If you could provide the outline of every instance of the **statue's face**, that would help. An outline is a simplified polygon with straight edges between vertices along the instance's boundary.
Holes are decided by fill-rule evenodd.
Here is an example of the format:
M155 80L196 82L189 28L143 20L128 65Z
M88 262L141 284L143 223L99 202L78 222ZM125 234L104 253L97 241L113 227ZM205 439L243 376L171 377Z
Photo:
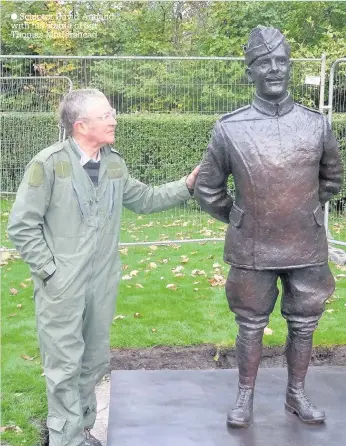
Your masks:
M289 80L290 64L289 58L285 49L284 45L281 44L272 52L266 55L264 55L255 60L247 69L249 80L255 84L256 88L256 92L260 97L269 100L285 98Z

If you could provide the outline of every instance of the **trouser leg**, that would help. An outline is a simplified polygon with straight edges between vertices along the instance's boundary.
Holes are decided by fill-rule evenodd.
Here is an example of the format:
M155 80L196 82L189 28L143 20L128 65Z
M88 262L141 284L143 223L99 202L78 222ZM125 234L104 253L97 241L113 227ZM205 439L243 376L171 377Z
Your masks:
M95 390L97 385L109 369L110 346L109 337L109 332L115 309L116 295L120 276L119 272L112 275L113 285L105 294L100 293L88 296L86 309L83 321L83 336L85 343L85 349L82 361L81 373L79 383L79 389L82 403L84 428L92 429L95 423L97 412L97 403Z
M282 276L282 280L284 291L282 302L282 314L287 319L288 333L286 344L286 355L288 370L288 382L286 396L286 409L298 415L303 422L310 423L322 422L326 418L325 413L312 404L308 398L304 388L306 376L311 357L313 342L313 334L324 309L324 304L327 298L333 293L335 285L333 277L327 264L322 266L305 268L292 271Z
M82 357L84 350L84 343L82 335L82 316L84 308L84 296L71 297L65 294L60 294L58 285L48 283L47 287L35 295L35 301L37 325L40 349L43 363L47 389L48 409L47 425L49 432L49 446L79 446L84 439L83 428L83 417L78 384Z
M239 378L238 393L235 408L227 415L227 421L230 426L236 426L245 427L249 425L251 419L253 407L253 393L259 365L261 360L263 331L269 320L269 315L273 310L278 293L276 285L277 275L273 272L246 270L232 267L226 283L226 292L230 308L236 315L236 321L239 326L239 332L236 341L236 354L239 372Z
M262 351L262 346L263 328L255 329L251 329L248 327L240 325L238 335L236 341L236 355L239 372L239 384L244 387L254 388L258 369L260 363Z

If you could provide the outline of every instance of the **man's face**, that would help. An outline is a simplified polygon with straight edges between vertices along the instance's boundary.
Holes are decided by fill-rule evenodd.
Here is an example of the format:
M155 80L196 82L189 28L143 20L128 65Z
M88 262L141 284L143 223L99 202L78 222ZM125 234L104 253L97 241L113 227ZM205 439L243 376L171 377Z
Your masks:
M82 118L77 121L78 129L89 142L93 145L101 147L107 144L113 144L115 137L115 131L117 123L115 115L114 117L115 112L107 99L99 97L101 98L92 98L87 106Z
M266 55L264 55L255 60L247 69L249 80L255 84L256 88L256 93L261 97L268 100L275 99L280 99L286 96L287 89L289 80L290 64L288 56L284 46L281 44L272 52Z

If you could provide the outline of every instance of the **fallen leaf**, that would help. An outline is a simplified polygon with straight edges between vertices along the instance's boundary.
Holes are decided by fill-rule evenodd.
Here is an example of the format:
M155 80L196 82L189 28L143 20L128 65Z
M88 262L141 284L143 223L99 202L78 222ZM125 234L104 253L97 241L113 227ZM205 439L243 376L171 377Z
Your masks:
M198 291L199 289L198 288L194 288L194 291Z
M168 289L171 289L175 291L177 288L177 286L173 284L169 284L165 287Z
M264 334L267 335L271 335L273 334L273 330L268 327L265 327L264 330Z
M340 270L345 271L346 271L346 266L340 265L335 264L335 267Z
M21 355L21 359L22 358L29 361L33 361L37 356L31 357L27 355Z
M29 286L27 285L23 282L19 284L21 285L20 286L23 288L27 288Z
M217 348L216 353L213 358L215 362L216 360L216 363L219 359L219 348L218 350Z
M27 281L29 281L27 282L32 281L32 278L31 277L24 280Z
M131 280L132 278L132 276L130 275L124 275L123 277L122 275L122 280Z
M19 308L22 308L22 304L19 304L15 307Z
M337 274L335 278L337 279L346 278L346 274L338 274L338 276Z
M210 279L208 279L208 281L211 285L212 287L219 286L224 286L226 282L226 280L224 276L218 274L214 274L212 278Z
M4 426L0 427L0 432L3 433L9 431L14 431L18 433L22 433L23 432L21 428L15 425L7 425L9 426Z
M138 283L136 284L136 288L140 288L143 289L144 288L142 284Z
M137 312L136 313L135 312L133 316L135 317L133 318L140 318L143 316L139 313Z
M327 313L331 313L334 312L334 309L327 309L326 311Z
M142 216L138 216L137 219L138 220L143 220L143 217Z
M190 253L190 255L194 255L198 253L198 251L194 251Z
M127 317L123 315L118 315L114 317L113 320L113 321L117 320L121 320Z
M167 264L169 260L167 259L163 259L159 261L162 262L160 263Z
M220 264L216 262L216 263L213 264L213 268L219 268L222 266Z
M11 287L10 292L12 295L17 295L18 294L18 290L14 288L12 288Z
M188 263L189 259L186 255L182 255L181 258L181 263Z
M178 273L173 276L175 277L179 277L177 278L181 277L179 278L184 277L185 277L185 274L183 273Z
M178 267L172 269L173 274L174 273L178 273L182 271L183 269L184 271L184 266L181 265L177 266Z
M119 249L119 252L122 254L127 255L128 253L128 248L126 247Z
M195 285L201 283L199 281L195 281L194 284Z
M137 276L137 275L139 271L138 270L135 270L131 271L129 275L132 277Z
M158 250L158 246L156 245L150 245L149 248L150 250L154 251Z
M203 275L206 276L206 274L204 270L201 270L195 269L191 272L191 276L195 277L195 276L199 275Z
M154 269L157 268L157 264L154 262L150 262L148 266L150 269Z
M8 317L14 317L18 314L16 313L12 313L11 315L10 313Z
M129 265L125 264L122 266L122 270L124 270L124 271L128 269L129 267Z
M154 328L151 329L152 332L156 332L156 329Z
M161 278L160 276L160 280L164 280L164 279L163 275Z

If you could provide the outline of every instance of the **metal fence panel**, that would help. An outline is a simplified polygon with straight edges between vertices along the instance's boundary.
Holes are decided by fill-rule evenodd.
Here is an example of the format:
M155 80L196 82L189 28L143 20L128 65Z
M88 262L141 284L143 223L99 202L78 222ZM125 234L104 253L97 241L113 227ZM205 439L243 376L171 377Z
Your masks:
M329 218L328 227L333 240L346 245L346 58L342 58L334 62L331 68L329 86L329 121L335 134L338 136L338 140L340 147L341 154L344 164L344 179L342 188L340 192L329 204Z

